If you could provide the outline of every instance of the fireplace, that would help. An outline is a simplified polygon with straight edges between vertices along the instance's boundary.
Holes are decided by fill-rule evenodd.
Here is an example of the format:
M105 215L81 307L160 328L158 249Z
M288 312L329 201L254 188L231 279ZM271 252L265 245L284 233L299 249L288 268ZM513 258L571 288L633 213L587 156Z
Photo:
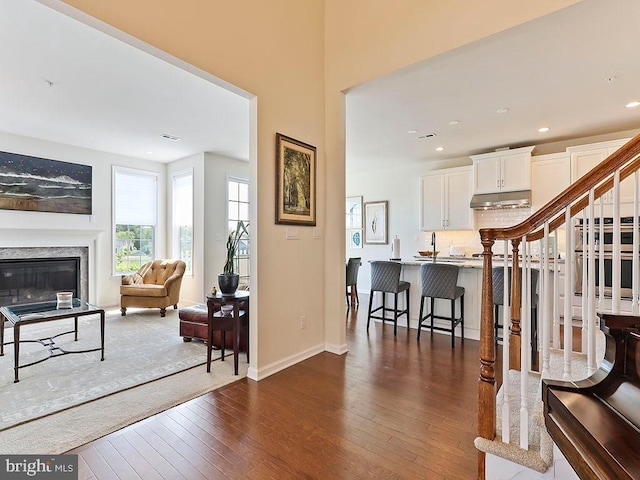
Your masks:
M81 290L81 267L81 257L57 257L55 258L38 258L4 259L0 260L0 306L5 305L52 300L56 300L56 293L62 291L72 291L74 297L79 297Z

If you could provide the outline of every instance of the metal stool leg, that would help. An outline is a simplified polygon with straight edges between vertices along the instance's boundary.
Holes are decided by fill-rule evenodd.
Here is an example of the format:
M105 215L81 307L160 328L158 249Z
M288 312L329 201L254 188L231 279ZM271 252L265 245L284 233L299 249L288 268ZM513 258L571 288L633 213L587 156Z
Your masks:
M422 327L423 309L423 308L425 297L421 296L420 307L419 313L418 324L417 340L419 343L420 339Z
M455 325L456 321L455 316L455 299L452 299L451 302L451 344L452 348L455 348Z

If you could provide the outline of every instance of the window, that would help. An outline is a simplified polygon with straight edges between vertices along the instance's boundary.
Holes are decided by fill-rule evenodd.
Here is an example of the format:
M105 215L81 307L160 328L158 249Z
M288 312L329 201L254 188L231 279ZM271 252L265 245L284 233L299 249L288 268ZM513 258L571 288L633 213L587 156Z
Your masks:
M114 220L114 272L118 274L133 272L139 269L141 265L155 258L155 238L157 222L157 174L153 173L117 167L114 167L113 174Z
M192 274L193 238L193 174L190 170L189 172L176 173L173 177L173 224L172 228L173 234L173 257L178 258L184 261L186 265L186 274Z
M235 232L237 227L237 223L241 220L248 224L249 220L249 185L247 180L234 178L228 180L228 232ZM235 270L240 276L240 284L248 284L250 272L249 269L249 238L246 234L241 237L235 259Z

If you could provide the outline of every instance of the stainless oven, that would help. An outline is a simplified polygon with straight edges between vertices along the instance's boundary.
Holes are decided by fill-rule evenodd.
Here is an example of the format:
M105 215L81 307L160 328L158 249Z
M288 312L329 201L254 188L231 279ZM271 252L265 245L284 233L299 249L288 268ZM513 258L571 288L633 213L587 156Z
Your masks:
M602 239L599 224L601 219L596 218L594 222L595 230L594 234L595 258L595 277L596 293L599 293L600 273L600 244L602 240L604 253L604 292L606 297L611 297L613 272L613 252L614 234L613 217L603 218ZM634 236L633 217L621 217L620 222L620 293L622 298L632 298L633 240ZM587 229L583 227L583 221L581 218L577 226L577 237L575 253L576 257L575 293L582 294L582 275L585 259L583 255L583 244L589 245L589 238Z
M600 219L596 218L594 222L595 230L594 235L596 251L599 250L601 241L604 245L604 252L613 252L614 232L613 218L607 217L603 219L602 238L601 240ZM632 252L634 234L633 223L633 217L622 217L620 220L620 238L621 252ZM588 232L586 228L583 228L583 221L581 218L577 226L576 247L576 251L582 251L583 244L589 244Z
M621 253L620 284L620 290L621 298L632 298L632 263L633 254L624 252L626 253ZM606 252L604 255L604 289L605 297L611 297L612 291L613 252ZM585 259L581 251L576 253L576 275L575 277L576 285L575 291L577 295L582 293L582 272L586 270ZM596 295L599 291L600 277L600 259L598 254L596 254L595 263L595 275Z

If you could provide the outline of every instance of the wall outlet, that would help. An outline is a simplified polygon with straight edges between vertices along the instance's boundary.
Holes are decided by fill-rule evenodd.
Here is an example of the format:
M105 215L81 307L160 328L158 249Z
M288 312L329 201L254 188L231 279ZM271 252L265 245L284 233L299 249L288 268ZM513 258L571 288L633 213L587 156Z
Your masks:
M306 329L307 324L306 323L306 316L304 315L303 314L300 318L300 328L302 329Z

